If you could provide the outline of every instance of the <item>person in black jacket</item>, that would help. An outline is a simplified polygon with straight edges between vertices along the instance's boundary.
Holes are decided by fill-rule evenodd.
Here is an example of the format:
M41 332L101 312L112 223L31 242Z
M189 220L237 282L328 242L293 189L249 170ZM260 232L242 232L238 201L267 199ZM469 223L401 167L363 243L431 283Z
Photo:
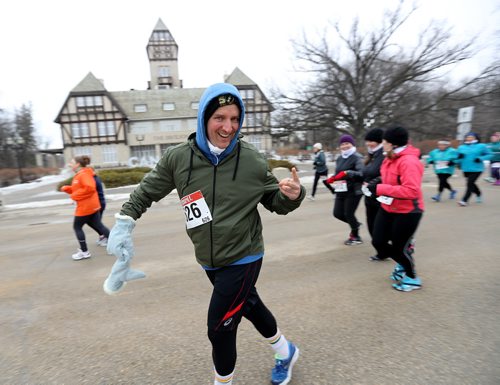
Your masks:
M384 158L382 140L384 131L379 128L374 128L365 134L365 142L368 153L365 159L362 174L362 178L363 184L362 191L381 182L380 168ZM375 218L380 207L380 203L376 199L374 195L369 194L370 196L365 195L364 202L365 200L366 217L367 225L370 236L372 237L374 228ZM387 259L376 254L368 258L373 261L379 261Z
M356 151L354 139L351 135L342 135L339 141L340 145L341 154L336 161L336 174L325 181L325 186L330 187L329 184L333 184L333 188L336 196L333 212L334 217L348 224L351 230L348 239L343 243L346 245L354 245L363 243L359 233L360 224L355 215L356 210L362 197L361 184L361 179L363 167L362 155Z
M317 189L317 185L319 180L321 176L326 177L328 174L328 169L326 163L326 158L325 154L322 149L322 143L315 143L313 147L313 152L314 150L315 155L313 163L313 166L315 170L314 182L313 183L311 195L308 196L308 199L314 201L315 194Z

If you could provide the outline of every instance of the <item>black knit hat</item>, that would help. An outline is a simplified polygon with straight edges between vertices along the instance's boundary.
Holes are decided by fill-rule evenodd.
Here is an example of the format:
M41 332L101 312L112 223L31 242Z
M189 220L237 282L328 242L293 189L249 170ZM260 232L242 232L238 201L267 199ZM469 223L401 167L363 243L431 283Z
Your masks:
M365 141L371 141L379 143L381 143L383 139L383 135L384 131L382 129L378 128L374 128L367 132L367 133L365 136Z
M224 94L217 96L210 100L207 105L205 109L204 116L204 123L206 128L207 123L210 118L215 112L218 108L229 105L234 104L238 107L241 114L241 108L238 99L234 96L230 94Z
M408 142L409 134L408 136L408 131L404 128L400 126L397 126L386 129L383 135L383 139L395 146L405 146Z

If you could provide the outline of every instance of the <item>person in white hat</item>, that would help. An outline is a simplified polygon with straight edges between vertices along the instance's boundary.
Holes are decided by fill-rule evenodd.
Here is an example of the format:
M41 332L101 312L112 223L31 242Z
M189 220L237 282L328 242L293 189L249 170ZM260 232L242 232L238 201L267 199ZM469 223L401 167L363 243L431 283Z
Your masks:
M313 166L315 170L315 174L311 193L308 197L308 199L313 201L316 193L318 182L321 176L326 177L328 174L328 169L326 163L326 158L321 143L315 143L313 146L313 150L315 154L314 160L313 162Z

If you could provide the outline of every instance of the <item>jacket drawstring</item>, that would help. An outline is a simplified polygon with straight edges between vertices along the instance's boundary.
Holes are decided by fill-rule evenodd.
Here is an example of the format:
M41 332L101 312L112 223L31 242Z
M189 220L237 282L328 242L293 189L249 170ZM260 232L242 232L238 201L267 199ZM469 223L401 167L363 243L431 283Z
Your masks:
M238 168L240 156L240 141L238 141L237 148L237 155L235 167L233 174L233 179L232 177L233 182L235 180Z
M188 172L188 176L186 184L186 188L189 185L192 171L193 166L193 162L194 152L192 148L191 148L189 169Z

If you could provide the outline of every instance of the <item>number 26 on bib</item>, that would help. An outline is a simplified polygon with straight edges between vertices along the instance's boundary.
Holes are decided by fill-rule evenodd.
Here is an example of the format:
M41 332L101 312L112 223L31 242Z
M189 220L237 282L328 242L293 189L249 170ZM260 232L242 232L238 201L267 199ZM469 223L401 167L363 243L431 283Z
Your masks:
M202 193L199 189L198 191L192 193L181 198L181 204L183 208L185 216L186 224L187 229L191 229L212 221L212 217L209 208Z

